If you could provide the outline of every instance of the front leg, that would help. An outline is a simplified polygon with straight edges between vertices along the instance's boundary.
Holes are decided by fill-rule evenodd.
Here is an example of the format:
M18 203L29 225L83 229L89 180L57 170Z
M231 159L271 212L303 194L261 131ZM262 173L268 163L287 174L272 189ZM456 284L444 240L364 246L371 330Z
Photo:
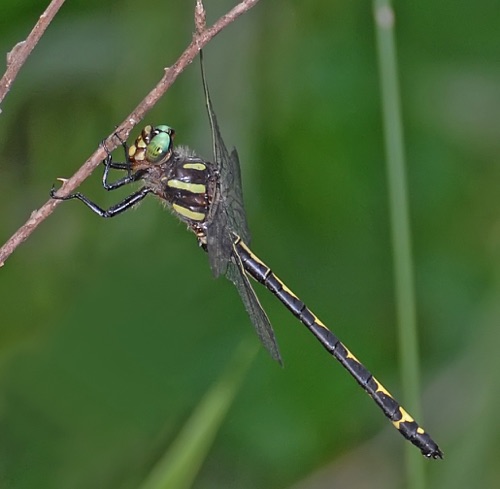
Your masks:
M108 210L103 209L79 192L64 196L57 196L55 187L53 186L50 192L51 197L58 200L69 200L76 199L81 201L95 213L101 217L106 218L113 217L129 209L145 198L147 194L152 192L152 189L145 187L130 195L120 202L112 206Z
M105 167L102 180L102 186L107 190L113 190L136 181L140 178L140 174L137 172L133 174L132 171L132 165L129 156L127 143L121 140L117 134L115 135L120 141L124 150L126 163L120 163L112 161L112 156L105 144L105 140L101 141L101 145L106 152L107 156L103 163ZM127 171L127 175L124 177L112 183L108 183L108 177L110 168L120 170Z

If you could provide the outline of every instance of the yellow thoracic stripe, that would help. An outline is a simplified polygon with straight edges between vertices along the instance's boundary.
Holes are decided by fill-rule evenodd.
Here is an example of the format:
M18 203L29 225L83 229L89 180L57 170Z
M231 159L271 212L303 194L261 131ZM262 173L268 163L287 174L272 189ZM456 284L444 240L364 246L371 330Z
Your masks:
M203 221L206 217L204 213L193 211L187 208L186 208L174 203L172 206L175 211L179 214L189 219L196 221Z
M206 169L206 165L202 163L186 163L181 166L186 169L191 169L203 171Z
M182 190L186 190L192 193L198 194L202 194L206 192L206 186L203 184L197 184L185 182L178 180L173 179L169 179L167 183L169 187L178 189Z

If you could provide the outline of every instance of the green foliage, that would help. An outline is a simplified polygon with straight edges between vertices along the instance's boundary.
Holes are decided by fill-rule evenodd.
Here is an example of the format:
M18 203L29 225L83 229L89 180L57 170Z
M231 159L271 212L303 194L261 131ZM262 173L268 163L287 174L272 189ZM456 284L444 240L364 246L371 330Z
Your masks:
M217 432L229 409L247 371L256 353L256 344L247 342L236 349L234 357L227 367L225 372L200 401L197 408L183 428L168 450L157 463L139 489L178 489L189 488L197 475L199 468L207 456Z
M0 269L0 488L137 488L171 444L232 357L242 338L258 342L237 293L228 281L212 279L207 261L190 233L151 199L134 211L110 221L101 220L76 203L63 204ZM389 219L379 86L371 5L360 2L263 2L214 39L204 52L212 97L227 145L238 146L254 250L294 289L396 396L400 393ZM500 477L496 460L500 454L495 409L500 404L496 347L499 343L498 207L500 104L498 24L494 2L482 0L476 5L453 2L396 2L397 35L421 351L424 424L445 452L445 461L426 463L430 488L497 487ZM33 53L2 105L0 117L0 233L4 241L47 197L54 178L71 175L158 80L192 37L192 2L152 2L67 2ZM275 327L286 368L281 369L263 352L258 356L193 484L194 488L248 488L317 487L401 487L404 442L361 391L276 300L261 289L260 296ZM188 144L204 156L210 156L210 137L198 67L194 62L144 121L175 127L177 144ZM0 53L6 53L27 34L42 11L39 2L7 2L1 6ZM98 171L80 189L107 206L125 194L103 192ZM206 2L210 23L234 2Z

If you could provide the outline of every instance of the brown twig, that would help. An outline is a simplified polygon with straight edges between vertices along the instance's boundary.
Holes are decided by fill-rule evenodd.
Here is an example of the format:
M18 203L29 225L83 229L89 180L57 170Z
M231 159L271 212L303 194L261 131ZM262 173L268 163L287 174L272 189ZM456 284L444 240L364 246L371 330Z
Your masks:
M189 45L174 64L170 67L165 69L165 73L159 82L131 113L105 141L106 148L110 151L116 148L121 140L125 141L133 127L144 118L145 114L154 106L176 79L181 72L191 63L202 48L224 28L241 15L257 4L259 0L243 0L211 26L200 31L199 7L202 3L198 0L195 14L197 31ZM33 211L28 221L15 232L11 237L0 249L0 267L5 261L20 244L25 241L44 219L48 217L61 201L50 199L40 209ZM106 156L105 149L101 146L91 155L73 176L66 181L59 193L63 195L71 192L87 178Z
M63 4L65 0L53 0L43 13L26 39L16 44L12 50L7 55L7 68L3 76L0 81L0 104L8 92L18 73L26 61L28 57Z

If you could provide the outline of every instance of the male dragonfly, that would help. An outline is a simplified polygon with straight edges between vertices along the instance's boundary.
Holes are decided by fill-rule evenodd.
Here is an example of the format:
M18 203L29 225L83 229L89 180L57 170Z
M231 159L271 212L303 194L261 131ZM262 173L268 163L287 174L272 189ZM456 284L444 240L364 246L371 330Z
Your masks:
M64 196L57 195L54 186L49 194L55 199L64 200L78 199L102 218L113 217L129 209L150 194L155 195L166 203L173 213L194 232L201 248L207 252L211 269L215 277L225 275L236 287L260 339L273 358L281 364L281 358L271 324L250 283L249 276L269 289L316 338L331 355L337 359L371 397L402 435L421 450L424 456L435 459L442 458L443 454L436 443L394 398L388 391L323 323L249 248L250 237L243 202L239 161L236 149L229 153L222 139L210 97L200 52L201 70L207 110L212 133L214 163L206 161L187 148L173 146L174 130L166 125L146 126L131 147L122 142L125 152L126 163L114 162L110 153L104 161L103 187L107 190L113 190L128 184L141 181L143 186L120 202L105 210L79 192ZM126 176L109 184L108 177L110 169L126 171Z

